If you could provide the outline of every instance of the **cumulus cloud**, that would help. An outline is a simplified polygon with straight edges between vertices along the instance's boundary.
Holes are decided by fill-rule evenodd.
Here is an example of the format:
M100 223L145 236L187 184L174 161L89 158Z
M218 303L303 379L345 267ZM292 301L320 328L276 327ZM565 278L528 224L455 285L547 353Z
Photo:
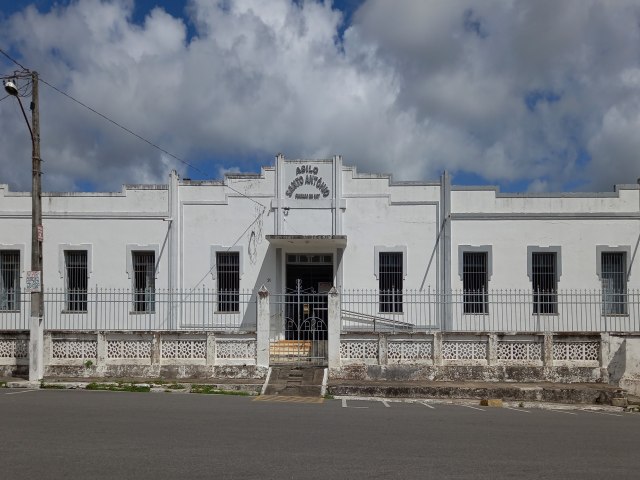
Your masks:
M174 17L157 6L140 22L134 22L132 0L82 0L41 12L32 6L0 20L0 44L48 81L214 177L225 171L255 171L281 151L289 158L327 157L338 153L362 171L391 172L397 178L435 179L440 171L468 172L504 186L521 185L535 191L569 188L610 189L612 183L629 183L640 174L634 158L640 115L639 30L640 2L594 0L540 1L512 0L462 1L365 0L346 26L343 15L329 2L278 0L190 1L183 17ZM45 188L57 190L87 188L118 190L121 183L164 182L169 169L176 168L191 178L201 176L41 84L42 155L45 160ZM0 101L0 182L28 190L30 179L28 134L13 99ZM2 74L14 68L5 61Z

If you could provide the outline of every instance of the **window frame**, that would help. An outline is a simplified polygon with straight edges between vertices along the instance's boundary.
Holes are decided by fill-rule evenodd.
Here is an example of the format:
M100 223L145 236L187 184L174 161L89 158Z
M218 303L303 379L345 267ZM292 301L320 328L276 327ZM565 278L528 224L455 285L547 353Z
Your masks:
M493 272L492 268L493 262L492 245L481 245L477 246L469 245L458 245L458 273L462 286L463 314L476 315L489 314L488 293L488 288ZM473 292L469 293L465 286L465 263L464 259L466 254L485 254L485 262L484 283L484 288L483 292ZM482 308L471 308L478 306ZM480 302L477 301L480 297Z
M13 312L20 311L21 299L20 279L22 274L23 249L15 248L19 246L3 246L0 250L0 312ZM17 262L11 265L15 267L12 272L11 279L13 284L11 289L4 290L4 278L9 278L10 275L5 275L3 257L10 254L17 254Z
M240 309L240 252L236 251L216 251L216 278L217 286L216 290L217 296L216 313L239 313ZM232 259L230 263L223 263L222 258ZM226 290L222 288L230 283L233 287Z
M538 247L540 246L527 246L527 271L529 279L531 283L532 295L532 315L558 315L558 300L559 284L562 273L561 246ZM537 256L546 254L552 254L554 259L552 277L553 288L549 290L537 290L535 285L537 277L545 272L535 272L534 258L541 258ZM547 272L546 275L551 275Z
M628 305L628 285L630 276L629 261L631 254L631 246L619 246L615 247L599 245L596 248L596 273L599 279L602 299L601 307L603 316L625 316L629 314ZM605 255L621 255L623 260L623 267L622 271L617 272L621 277L623 284L622 292L607 292L605 285L606 276L611 272L605 272L604 263L604 259ZM608 298L613 298L613 302L608 302Z
M216 293L216 297L215 314L240 313L240 287L244 271L244 249L242 245L225 246L223 245L210 245L210 270ZM219 275L217 259L218 253L233 253L238 255L238 289L236 293L231 295L237 298L237 310L230 310L220 309L221 300L220 295ZM236 301L236 299L232 297L231 301ZM223 299L221 303L225 303Z
M75 248L73 249L66 249L63 251L64 259L64 286L65 312L86 313L88 308L88 292L89 270L89 253L86 249ZM81 256L84 255L83 264L72 264L72 262L82 262ZM73 281L74 288L70 287Z
M155 250L141 249L131 250L131 270L133 302L132 303L132 313L141 314L156 313L155 303L157 268L158 261ZM137 271L137 266L136 257L144 255L151 256L152 260L151 264L153 269L150 276L148 269L150 264L148 261L140 262L146 270ZM137 283L140 279L144 279L144 288L137 287ZM148 286L149 282L153 285Z
M379 298L378 307L379 313L403 313L403 301L404 279L406 275L405 268L406 256L403 251L391 250L381 250L377 252L378 263L377 267L378 275L378 288ZM383 284L396 283L400 283L400 288L387 291L383 288ZM397 256L393 266L390 261L386 266L382 256L386 257ZM386 268L397 268L395 272Z

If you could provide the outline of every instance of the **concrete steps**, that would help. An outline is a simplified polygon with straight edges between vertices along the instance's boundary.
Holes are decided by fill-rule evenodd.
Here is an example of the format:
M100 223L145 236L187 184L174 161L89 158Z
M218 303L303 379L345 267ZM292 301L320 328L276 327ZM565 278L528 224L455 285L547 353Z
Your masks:
M277 366L272 368L271 376L264 394L269 395L296 396L305 396L309 397L321 395L322 383L324 376L324 368L320 367L296 366Z

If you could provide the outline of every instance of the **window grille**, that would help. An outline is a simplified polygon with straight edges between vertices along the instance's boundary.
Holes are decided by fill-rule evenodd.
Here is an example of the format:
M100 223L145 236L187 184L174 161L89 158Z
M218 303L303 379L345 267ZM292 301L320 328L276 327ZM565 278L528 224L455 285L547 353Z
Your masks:
M216 252L217 281L218 285L218 312L239 312L239 294L240 272L239 252Z
M627 291L626 264L626 252L602 252L601 261L602 294L603 304L603 314L627 314L627 303L626 299Z
M388 312L401 313L403 310L403 262L403 252L379 252L379 304L380 312Z
M532 252L532 285L534 301L533 310L534 314L557 314L557 277L556 252Z
M66 286L65 294L66 302L66 310L74 312L83 312L87 311L87 292L88 280L87 257L87 251L81 250L64 250L65 264Z
M146 312L151 313L155 311L155 252L151 251L133 251L132 254L133 279L134 283L133 287L134 299L134 312Z
M20 252L16 250L0 251L0 311L10 311L19 310L20 292Z
M487 262L488 252L463 252L463 309L463 313L475 313L484 314L488 313L488 298L487 289L488 285Z

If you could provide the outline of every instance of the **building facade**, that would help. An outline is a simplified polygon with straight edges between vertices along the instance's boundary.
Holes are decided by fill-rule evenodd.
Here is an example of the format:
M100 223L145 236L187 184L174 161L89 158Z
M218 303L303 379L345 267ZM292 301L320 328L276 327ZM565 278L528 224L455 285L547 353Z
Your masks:
M259 174L233 174L220 181L190 181L172 172L167 185L127 185L118 193L43 193L45 331L225 332L236 335L259 331L262 317L271 344L266 363L291 355L274 342L318 340L321 344L312 355L330 363L332 350L338 365L349 364L349 335L384 333L407 335L458 332L471 335L504 333L528 335L549 332L640 332L640 267L635 259L640 236L640 191L637 185L619 185L610 193L504 194L492 187L454 187L446 173L436 182L394 182L389 175L363 174L343 164L340 156L325 160L290 160L278 155L273 167L264 167ZM27 330L28 295L24 291L30 256L31 222L31 193L15 192L0 184L0 330ZM261 317L259 292L269 295L269 311ZM340 296L332 317L330 294ZM330 344L332 328L338 332L333 348Z

